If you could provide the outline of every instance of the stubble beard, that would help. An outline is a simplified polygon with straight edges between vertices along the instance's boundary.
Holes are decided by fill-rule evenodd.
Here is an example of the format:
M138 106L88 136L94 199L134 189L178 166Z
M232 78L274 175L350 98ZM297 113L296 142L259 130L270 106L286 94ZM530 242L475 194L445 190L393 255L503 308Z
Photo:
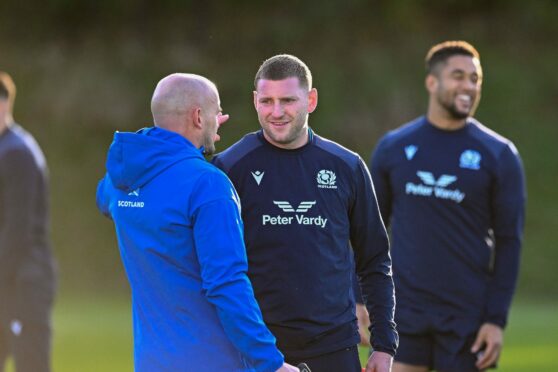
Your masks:
M204 149L203 153L206 155L210 155L214 154L216 150L215 145L213 138L209 132L208 134L206 134L203 145Z
M265 126L261 125L266 135L273 140L276 144L286 145L290 144L296 141L300 137L301 137L306 129L305 127L306 119L305 117L295 117L291 121L291 126L286 134L281 134L277 135L273 132L273 128L272 124L268 123ZM303 123L299 125L300 121Z
M477 104L473 102L473 104L469 110L465 111L459 111L455 102L455 98L446 101L443 96L439 96L438 99L439 104L441 105L452 119L461 120L465 119L473 115L474 110ZM476 100L476 96L475 98L474 100Z

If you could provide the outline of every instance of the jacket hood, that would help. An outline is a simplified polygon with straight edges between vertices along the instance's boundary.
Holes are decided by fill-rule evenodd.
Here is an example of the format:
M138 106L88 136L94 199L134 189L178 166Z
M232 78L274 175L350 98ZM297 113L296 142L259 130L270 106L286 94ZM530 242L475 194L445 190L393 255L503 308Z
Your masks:
M116 132L108 153L106 165L108 174L114 186L126 192L130 192L146 184L159 174L172 165L185 159L196 158L204 159L202 153L203 149L198 149L189 141L177 133L156 127L148 127L134 133L128 132Z

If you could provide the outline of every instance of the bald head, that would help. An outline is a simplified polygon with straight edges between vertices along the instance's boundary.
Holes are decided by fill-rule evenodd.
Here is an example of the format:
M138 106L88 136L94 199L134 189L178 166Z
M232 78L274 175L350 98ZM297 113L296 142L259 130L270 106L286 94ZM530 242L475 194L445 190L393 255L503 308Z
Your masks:
M209 80L201 76L193 74L176 73L163 78L158 84L154 92L151 103L151 109L155 125L166 129L173 130L179 123L184 121L184 117L190 115L191 110L201 107L205 107L209 104L214 103L218 100L217 90L214 84Z
M175 73L163 78L158 84L152 97L151 108L155 126L178 133L187 139L198 148L203 148L206 154L212 154L215 150L215 144L220 138L217 133L218 127L228 119L228 115L222 115L219 96L216 86L209 80L199 75L179 73Z

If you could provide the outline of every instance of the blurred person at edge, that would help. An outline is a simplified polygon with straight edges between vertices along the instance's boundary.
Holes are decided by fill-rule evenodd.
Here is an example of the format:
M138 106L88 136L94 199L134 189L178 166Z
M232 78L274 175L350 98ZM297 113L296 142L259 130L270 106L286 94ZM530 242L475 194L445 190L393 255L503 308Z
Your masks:
M500 355L504 330L518 275L526 195L522 165L518 152L512 142L489 129L472 117L479 102L483 78L479 54L473 46L463 41L448 41L433 46L426 55L427 74L425 84L429 97L427 114L386 134L379 142L371 158L371 170L383 219L391 227L394 279L397 290L396 320L400 334L400 345L394 364L394 372L455 371L476 371L494 367Z
M214 83L199 75L175 73L163 78L156 87L151 103L154 126L131 133L115 133L107 158L107 173L97 187L97 204L101 212L113 220L122 259L132 291L135 370L139 372L166 371L272 371L291 372L300 370L285 363L275 344L275 339L265 326L246 273L247 265L238 197L229 179L218 169L205 160L203 154L214 153L218 127L228 119L228 115L222 115L218 91Z
M45 158L39 146L33 137L14 121L12 114L16 93L15 85L8 73L0 72L0 371L4 371L4 366L8 357L12 356L17 372L45 372L51 370L51 314L55 293L56 284L55 265L49 239L48 171Z

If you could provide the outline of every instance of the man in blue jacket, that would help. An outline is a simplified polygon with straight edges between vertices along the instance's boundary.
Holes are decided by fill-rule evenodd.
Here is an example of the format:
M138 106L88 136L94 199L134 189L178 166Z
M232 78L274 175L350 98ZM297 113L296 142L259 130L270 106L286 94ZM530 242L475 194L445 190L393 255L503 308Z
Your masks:
M451 372L483 370L493 365L498 359L502 345L504 329L518 274L526 192L520 157L513 143L487 128L472 117L479 101L483 76L478 53L474 47L464 41L449 41L433 46L426 57L427 76L425 82L429 97L427 114L389 133L381 139L372 157L371 169L384 222L391 223L394 276L398 298L396 317L402 339L394 365L395 372L424 372L432 369Z
M48 171L45 158L38 144L31 135L13 121L12 111L16 92L15 84L7 73L0 72L0 371L4 371L4 366L7 356L13 356L17 372L50 372L51 340L51 313L56 287L55 265L52 255L49 236Z
M289 363L307 362L313 372L361 372L357 346L360 340L355 312L355 301L352 285L356 267L365 301L371 315L372 344L374 351L367 365L366 372L388 372L397 346L397 334L393 320L394 295L388 239L379 211L369 172L359 155L316 134L308 125L309 114L315 110L318 100L317 89L313 88L310 70L301 60L291 55L278 55L265 60L255 77L254 103L262 130L247 135L228 149L214 158L214 163L226 172L238 191L243 205L242 217L246 226L246 244L249 261L249 274L266 323L277 339L277 343Z
M221 113L218 91L214 84L201 76L186 74L173 74L160 81L155 90L151 104L154 126L134 133L116 133L108 154L107 173L97 187L97 204L102 213L114 221L121 255L132 290L134 339L134 358L136 371L299 371L285 362L275 345L275 339L265 326L246 273L247 266L239 199L231 183L221 171L205 161L203 154L213 153L219 126L229 118Z

